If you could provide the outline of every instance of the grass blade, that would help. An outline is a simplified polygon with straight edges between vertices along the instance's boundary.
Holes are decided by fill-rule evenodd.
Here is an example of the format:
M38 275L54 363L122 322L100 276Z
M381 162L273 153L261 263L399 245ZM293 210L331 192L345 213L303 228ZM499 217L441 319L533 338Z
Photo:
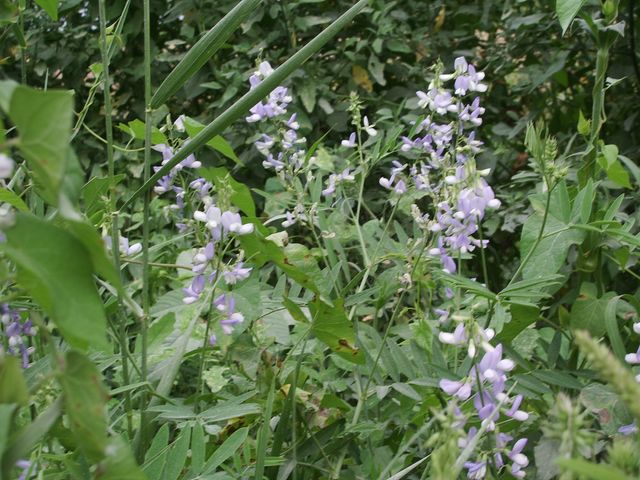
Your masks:
M248 92L206 127L188 143L183 146L172 159L160 168L156 173L125 201L122 209L126 208L134 200L147 191L161 178L180 162L215 136L221 133L236 120L266 96L284 80L330 40L347 24L368 5L369 0L359 0L358 2L278 68L259 85Z
M257 455L255 471L255 480L261 480L263 479L267 447L270 431L270 424L275 396L275 377L273 377L264 412L263 423L258 434L257 445L256 444Z
M242 0L192 47L185 56L166 78L152 97L150 106L154 109L163 104L193 76L220 48L239 26L258 6L261 0Z

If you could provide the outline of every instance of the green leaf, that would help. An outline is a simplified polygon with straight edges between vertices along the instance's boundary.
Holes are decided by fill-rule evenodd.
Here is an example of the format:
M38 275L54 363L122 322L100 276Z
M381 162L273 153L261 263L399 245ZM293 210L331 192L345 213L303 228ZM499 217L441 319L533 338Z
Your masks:
M18 460L25 458L29 453L35 444L43 439L46 434L62 414L62 399L59 397L44 410L36 419L31 421L26 427L13 437L10 445L7 449L2 459L2 467L4 471L7 467L12 468Z
M0 203L8 203L20 211L25 212L29 211L28 207L21 198L12 191L5 188L0 188Z
M307 323L309 322L306 316L302 310L297 304L287 297L283 297L283 304L287 310L296 321L303 323Z
M257 455L254 476L255 480L263 480L264 470L268 444L271 429L270 425L273 408L273 404L275 399L275 377L273 375L264 411L262 423L259 430L256 447Z
M199 423L193 426L191 438L191 469L194 474L200 474L204 466L206 445L205 444L205 434L202 425Z
M623 166L620 161L616 160L606 171L607 177L613 182L622 187L627 188L632 188L630 181L629 173L627 171Z
M573 20L585 2L587 0L556 0L556 12L558 16L559 21L562 28L563 36L566 31Z
M582 112L583 111L579 111L579 118L577 127L578 133L584 136L588 136L590 132L591 125L590 120L587 120L584 116Z
M250 235L244 235L240 237L240 242L248 260L259 268L267 262L272 262L277 266L290 278L295 281L303 287L319 294L320 292L313 279L305 272L291 264L285 255L282 248L278 247L275 243L264 238L255 233Z
M146 127L144 122L138 119L136 119L126 124L119 124L118 128L132 137L139 140L144 140ZM165 135L154 125L152 128L152 143L156 145L159 144L168 144L168 141Z
M6 404L2 403L4 404L0 404L0 460L8 443L12 425L13 414L17 406L13 404ZM0 472L0 478L2 475Z
M226 187L232 190L230 198L231 202L250 218L256 218L256 213L255 204L251 192L247 186L239 182L232 177L226 168L221 167L215 168L203 168L199 170L199 174L207 180L213 183L218 191Z
M161 476L167 459L166 453L168 449L169 433L169 426L166 422L160 428L153 439L151 445L145 455L145 463L143 467L143 470L150 480L161 480Z
M626 354L626 350L620 332L617 316L617 307L621 296L615 296L609 300L604 311L604 321L607 334L613 351L619 360L623 362Z
M577 458L573 458L571 459L560 459L556 460L557 465L560 466L563 470L578 474L580 478L592 480L632 480L627 476L623 472L612 466L604 464L598 464Z
M240 404L241 405L233 404L228 404L224 403L207 410L198 415L199 418L209 423L222 421L249 415L253 415L261 413L260 405L254 403Z
M238 164L242 164L242 163L235 153L231 145L220 135L217 135L205 143L205 144ZM205 128L204 125L189 117L185 117L184 122L185 129L188 135L193 138Z
M237 430L225 440L223 444L217 448L207 461L202 473L203 475L208 474L214 471L228 459L234 455L247 438L249 430L248 427L244 427Z
M147 480L146 476L138 466L131 452L129 445L119 438L114 438L110 443L108 447L108 454L103 462L98 465L95 475L95 480Z
M601 153L602 155L600 160L603 162L602 164L605 171L613 164L617 161L619 150L616 145L601 145Z
M164 103L177 91L214 55L246 18L257 9L261 0L244 0L239 3L198 41L187 53L175 68L168 75L153 96L150 106L154 109Z
M581 243L585 236L584 232L573 229L553 215L548 215L542 239L530 257L522 272L524 279L543 277L557 273L564 264L571 245ZM541 214L535 213L528 218L523 226L520 245L521 256L524 260L535 244L541 228L543 218Z
M315 282L324 298L329 298L331 290L331 282L326 280L320 280L325 278L325 277L320 269L316 260L311 251L304 245L297 243L289 243L284 248L284 255L285 253L287 263L294 266L314 279L316 279L320 282Z
M72 346L85 350L91 347L104 350L109 349L106 337L106 319L101 299L94 285L91 256L83 244L72 235L60 228L29 214L17 214L15 226L6 230L7 242L0 247L17 266L19 284L28 291L49 315L67 342Z
M122 288L120 277L111 260L108 256L104 242L93 226L81 220L61 219L61 225L79 241L83 244L91 259L91 263L93 271L116 288Z
M252 89L221 114L188 143L181 148L172 159L151 176L149 180L129 197L120 208L125 209L131 202L150 189L161 178L175 166L229 126L265 97L314 54L333 38L346 25L369 4L369 0L360 0L322 32L297 52L256 87ZM163 96L158 96L153 104L155 107L163 102Z
M70 427L76 439L81 450L92 463L97 463L105 457L108 442L107 431L106 404L108 397L107 391L102 382L100 371L86 356L79 352L71 350L65 356L65 362L63 372L59 378L59 382L62 388L65 405L65 411L69 419Z
M27 386L22 373L22 368L20 360L16 357L4 354L0 356L0 404L14 404L23 406L27 405L29 398Z
M303 105L307 111L311 113L314 109L316 104L316 98L317 94L316 87L313 83L307 82L302 85L299 92Z
M605 313L609 302L615 294L611 292L606 293L601 297L597 297L597 288L593 283L583 282L580 288L580 295L571 308L570 323L572 329L584 329L588 331L595 337L601 337L606 332Z
M363 364L365 360L363 352L356 345L356 335L352 324L345 312L343 305L343 299L335 300L334 306L330 306L319 299L309 304L312 320L311 330L316 337L343 358L357 364Z
M58 0L35 0L38 5L45 10L46 13L54 20L58 20Z
M111 180L107 177L93 177L83 186L81 190L84 203L84 213L90 218L101 209L107 200ZM116 185L126 178L126 175L121 174L114 177Z
M591 214L595 199L595 188L592 179L589 179L585 186L576 196L574 200L571 216L571 221L574 223L588 224L591 216Z
M190 442L191 432L191 428L184 428L172 445L172 447L167 456L167 460L163 477L164 480L177 480L186 463Z
M56 205L58 201L58 196L68 164L71 134L71 125L73 113L73 99L72 92L51 90L41 91L18 85L13 92L11 99L9 116L16 126L20 135L19 148L33 172L35 180L39 187L43 198L52 204Z
M514 339L525 329L530 325L537 321L539 317L539 309L531 306L511 305L510 307L511 319L503 328L503 330L498 334L497 339L500 342L510 343Z

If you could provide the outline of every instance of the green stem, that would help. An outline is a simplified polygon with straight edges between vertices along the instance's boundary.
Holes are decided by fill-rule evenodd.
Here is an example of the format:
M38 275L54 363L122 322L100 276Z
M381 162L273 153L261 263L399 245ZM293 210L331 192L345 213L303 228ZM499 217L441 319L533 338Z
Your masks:
M107 144L106 149L108 173L110 181L110 209L112 216L111 232L112 250L115 267L122 279L120 264L118 215L117 208L117 199L114 158L113 153L112 107L110 94L111 84L106 33L106 13L105 0L99 0L100 34L100 47L103 66L103 85L105 112L105 125ZM119 324L119 331L115 333L119 340L122 365L123 382L128 385L130 383L128 358L127 354L128 350L126 331L126 323L122 308L122 298L119 291L117 295ZM127 430L129 438L133 437L131 392L125 392L125 406L127 413Z
M553 186L548 189L543 217L540 229L538 233L536 240L531 248L517 269L507 287L513 284L530 260L535 250L536 250L543 238L549 211L553 188L554 189L556 185L555 183Z
M151 190L144 193L143 209L142 268L142 302L143 314L141 324L141 381L146 382L148 378L148 366L147 362L148 350L148 328L150 307L151 303L150 294L149 234ZM152 110L150 106L152 94L151 71L150 0L143 0L144 34L144 74L145 118L144 164L143 175L144 183L150 179L151 164ZM145 425L148 396L146 391L141 394L140 407L140 419L141 425ZM139 460L143 459L147 447L146 428L141 428L141 432L138 455Z
M26 2L22 0L19 3L18 16L19 14L18 23L18 28L20 32L21 37L20 42L20 49L21 71L21 84L26 85L27 83L26 51L26 45L23 45L24 35L24 17L23 12L26 7Z

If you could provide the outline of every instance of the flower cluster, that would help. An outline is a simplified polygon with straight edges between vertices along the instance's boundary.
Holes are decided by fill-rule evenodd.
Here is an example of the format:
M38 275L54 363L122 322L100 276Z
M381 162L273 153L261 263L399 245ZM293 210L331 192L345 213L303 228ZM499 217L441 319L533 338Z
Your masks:
M29 357L35 351L34 347L27 345L29 344L28 337L34 337L36 332L30 319L23 320L21 313L17 310L11 308L6 304L0 305L0 319L6 340L8 354L21 357L23 369L29 367ZM2 350L2 346L0 346L0 351Z
M466 375L460 380L442 379L439 383L441 389L459 401L465 402L471 399L475 410L474 416L480 423L482 430L493 434L492 448L488 451L484 450L476 453L476 460L464 463L468 479L484 479L490 464L497 470L504 469L510 461L510 474L516 478L525 478L524 468L529 464L528 459L522 452L527 443L527 438L520 438L512 444L513 437L501 431L498 422L501 415L519 422L528 420L528 413L520 409L523 399L522 395L510 396L507 387L507 374L516 367L513 361L503 357L502 345L492 346L490 342L495 333L491 328L484 329L473 322L457 323L454 332L440 332L439 339L442 343L465 348L472 364ZM464 448L481 433L475 425L469 429L466 435L459 441L459 447ZM468 420L460 411L457 425L462 429ZM479 351L485 352L478 362Z
M625 361L630 365L640 365L640 346L635 353L630 353L625 356ZM630 424L620 427L618 431L624 435L629 435L634 434L638 432L638 428L635 421ZM638 334L640 334L640 322L635 322L633 325L633 331ZM640 374L637 374L635 378L638 383L640 383Z
M267 169L272 169L281 177L298 173L304 166L306 154L306 138L298 136L299 124L295 113L286 118L288 106L292 100L287 88L279 85L270 94L266 100L255 105L250 111L251 115L245 118L248 123L262 122L269 120L272 127L268 133L260 133L260 137L255 143L256 148L265 158L262 165ZM263 61L249 79L251 89L256 87L274 71L267 61Z
M220 207L229 200L219 191L214 191L213 183L202 177L184 181L182 173L199 169L202 165L192 153L187 158L171 169L169 173L159 180L154 189L156 194L161 195L171 193L175 194L175 202L170 205L169 209L177 214L176 226L180 232L185 232L191 228L205 231L198 235L204 246L196 247L191 263L191 270L194 274L190 282L183 290L183 302L188 305L200 301L208 283L215 286L219 280L223 280L226 285L233 286L248 277L252 269L244 266L242 252L236 252L235 258L228 263L227 259L233 252L233 242L236 237L252 233L254 228L253 224L244 224L239 213L228 208ZM221 324L225 333L230 334L233 330L232 326L244 320L242 314L234 311L234 302L231 294L227 293L213 301L213 306L222 316ZM162 166L174 157L174 150L188 142L179 138L174 138L170 141L174 147L164 144L156 145L152 148L162 154ZM188 118L181 116L174 121L172 131L179 133L185 132ZM283 102L274 98L277 107L282 108ZM215 336L211 336L210 344L215 346ZM155 171L159 170L161 166L155 166Z
M475 128L482 124L482 116L485 110L480 105L479 97L468 98L472 94L484 92L488 87L481 82L485 76L461 57L455 60L455 71L451 74L437 74L426 92L417 91L418 106L427 110L426 117L415 124L410 136L403 136L400 150L413 161L406 164L394 159L389 177L379 178L380 185L398 195L403 195L413 188L419 196L430 196L434 206L434 213L431 218L414 207L414 216L419 226L437 236L437 247L432 248L429 253L440 257L444 271L455 274L456 267L453 257L487 246L487 241L476 238L480 223L488 209L497 209L501 204L484 178L490 172L476 170L475 156L483 143L476 139ZM454 80L453 90L444 85Z
M288 107L293 98L285 86L278 86L272 91L267 99L255 105L250 111L251 115L245 118L248 123L260 123L262 127L254 144L256 148L264 157L262 164L265 169L274 171L283 184L292 190L296 190L295 185L295 179L307 169L309 165L315 161L315 157L309 155L306 149L306 138L299 136L298 131L300 127L296 113L289 114ZM307 220L309 216L299 197L295 208L284 213L285 220L282 225L286 228L293 225L300 220ZM258 68L249 78L251 90L261 83L263 79L273 73L273 68L266 60L259 64Z

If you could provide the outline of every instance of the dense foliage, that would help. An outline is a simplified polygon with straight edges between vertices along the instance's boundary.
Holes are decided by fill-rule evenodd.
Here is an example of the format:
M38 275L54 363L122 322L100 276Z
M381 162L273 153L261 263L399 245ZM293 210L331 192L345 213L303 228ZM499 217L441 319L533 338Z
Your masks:
M452 479L456 478L639 479L640 364L639 197L640 52L635 32L639 23L634 0L478 1L288 0L166 1L0 0L0 421L0 478L149 479Z

